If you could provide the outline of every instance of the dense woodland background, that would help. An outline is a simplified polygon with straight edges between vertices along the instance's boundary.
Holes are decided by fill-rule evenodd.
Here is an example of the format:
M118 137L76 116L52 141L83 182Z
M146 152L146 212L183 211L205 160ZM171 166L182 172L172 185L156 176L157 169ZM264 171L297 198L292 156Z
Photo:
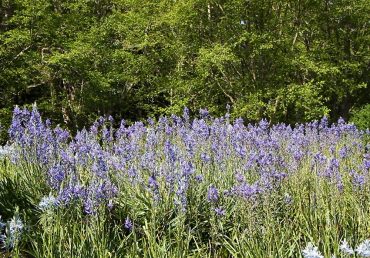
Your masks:
M208 108L213 115L225 114L227 103L231 106L231 115L252 122L265 117L274 123L279 121L293 123L316 119L326 114L333 120L340 116L354 120L364 128L370 119L370 91L368 86L370 71L370 0L360 0L176 0L0 0L0 123L5 127L9 123L14 105L29 105L36 102L43 114L57 123L65 123L71 130L80 128L100 115L108 114L131 121L161 114L181 113L185 105L195 112L200 108Z

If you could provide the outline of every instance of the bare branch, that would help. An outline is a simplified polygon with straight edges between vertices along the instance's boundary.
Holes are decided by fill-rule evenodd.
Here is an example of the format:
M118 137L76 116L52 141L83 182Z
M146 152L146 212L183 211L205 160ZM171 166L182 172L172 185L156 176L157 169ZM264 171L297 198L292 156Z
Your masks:
M11 62L13 62L14 61L22 55L23 55L25 51L26 51L30 48L31 48L32 45L30 45L25 48L14 57Z

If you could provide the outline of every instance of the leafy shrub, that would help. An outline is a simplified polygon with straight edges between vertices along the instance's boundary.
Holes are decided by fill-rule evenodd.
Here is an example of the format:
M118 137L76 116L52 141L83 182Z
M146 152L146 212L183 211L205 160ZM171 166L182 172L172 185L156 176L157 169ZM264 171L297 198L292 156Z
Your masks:
M366 105L353 111L352 114L353 114L351 119L350 121L354 123L357 127L364 130L370 128L370 104L368 104Z

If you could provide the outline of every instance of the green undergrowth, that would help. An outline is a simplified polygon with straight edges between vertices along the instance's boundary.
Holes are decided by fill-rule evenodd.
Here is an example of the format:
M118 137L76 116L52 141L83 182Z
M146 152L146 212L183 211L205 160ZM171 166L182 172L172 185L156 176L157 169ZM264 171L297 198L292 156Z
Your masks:
M76 202L72 205L57 207L43 211L37 206L42 197L48 195L50 191L43 180L37 167L11 164L7 159L0 162L0 209L3 221L10 220L17 208L25 226L20 243L16 250L11 250L13 256L26 257L205 257L301 257L301 251L308 242L315 243L325 257L342 257L339 251L340 240L346 239L352 247L369 237L370 228L369 183L360 188L353 186L347 171L343 171L343 186L339 187L319 176L312 170L309 161L304 165L267 194L262 194L255 198L241 198L222 195L217 204L225 210L225 216L218 216L213 211L216 205L206 201L207 187L211 182L221 188L228 186L232 172L226 170L223 176L225 180L212 181L211 177L201 184L191 185L188 194L188 205L186 211L177 209L171 198L164 196L160 202L155 201L146 191L123 180L119 182L119 194L115 200L112 208L102 207L92 215L85 215L80 203ZM133 224L132 229L127 229L124 222L129 217Z

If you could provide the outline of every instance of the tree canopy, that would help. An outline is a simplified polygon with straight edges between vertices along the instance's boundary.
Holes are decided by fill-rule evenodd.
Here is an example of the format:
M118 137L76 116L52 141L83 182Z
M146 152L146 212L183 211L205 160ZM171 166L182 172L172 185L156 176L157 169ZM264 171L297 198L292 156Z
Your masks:
M193 110L206 107L215 115L225 113L227 104L231 105L231 114L253 122L265 117L274 122L302 122L328 115L335 120L340 116L348 119L351 111L369 103L370 45L369 21L370 17L370 2L366 0L293 0L156 0L150 1L131 0L0 0L0 121L5 125L9 120L14 104L25 105L36 102L40 110L56 121L63 122L71 128L79 128L103 113L132 120L161 114L178 113L186 106Z

